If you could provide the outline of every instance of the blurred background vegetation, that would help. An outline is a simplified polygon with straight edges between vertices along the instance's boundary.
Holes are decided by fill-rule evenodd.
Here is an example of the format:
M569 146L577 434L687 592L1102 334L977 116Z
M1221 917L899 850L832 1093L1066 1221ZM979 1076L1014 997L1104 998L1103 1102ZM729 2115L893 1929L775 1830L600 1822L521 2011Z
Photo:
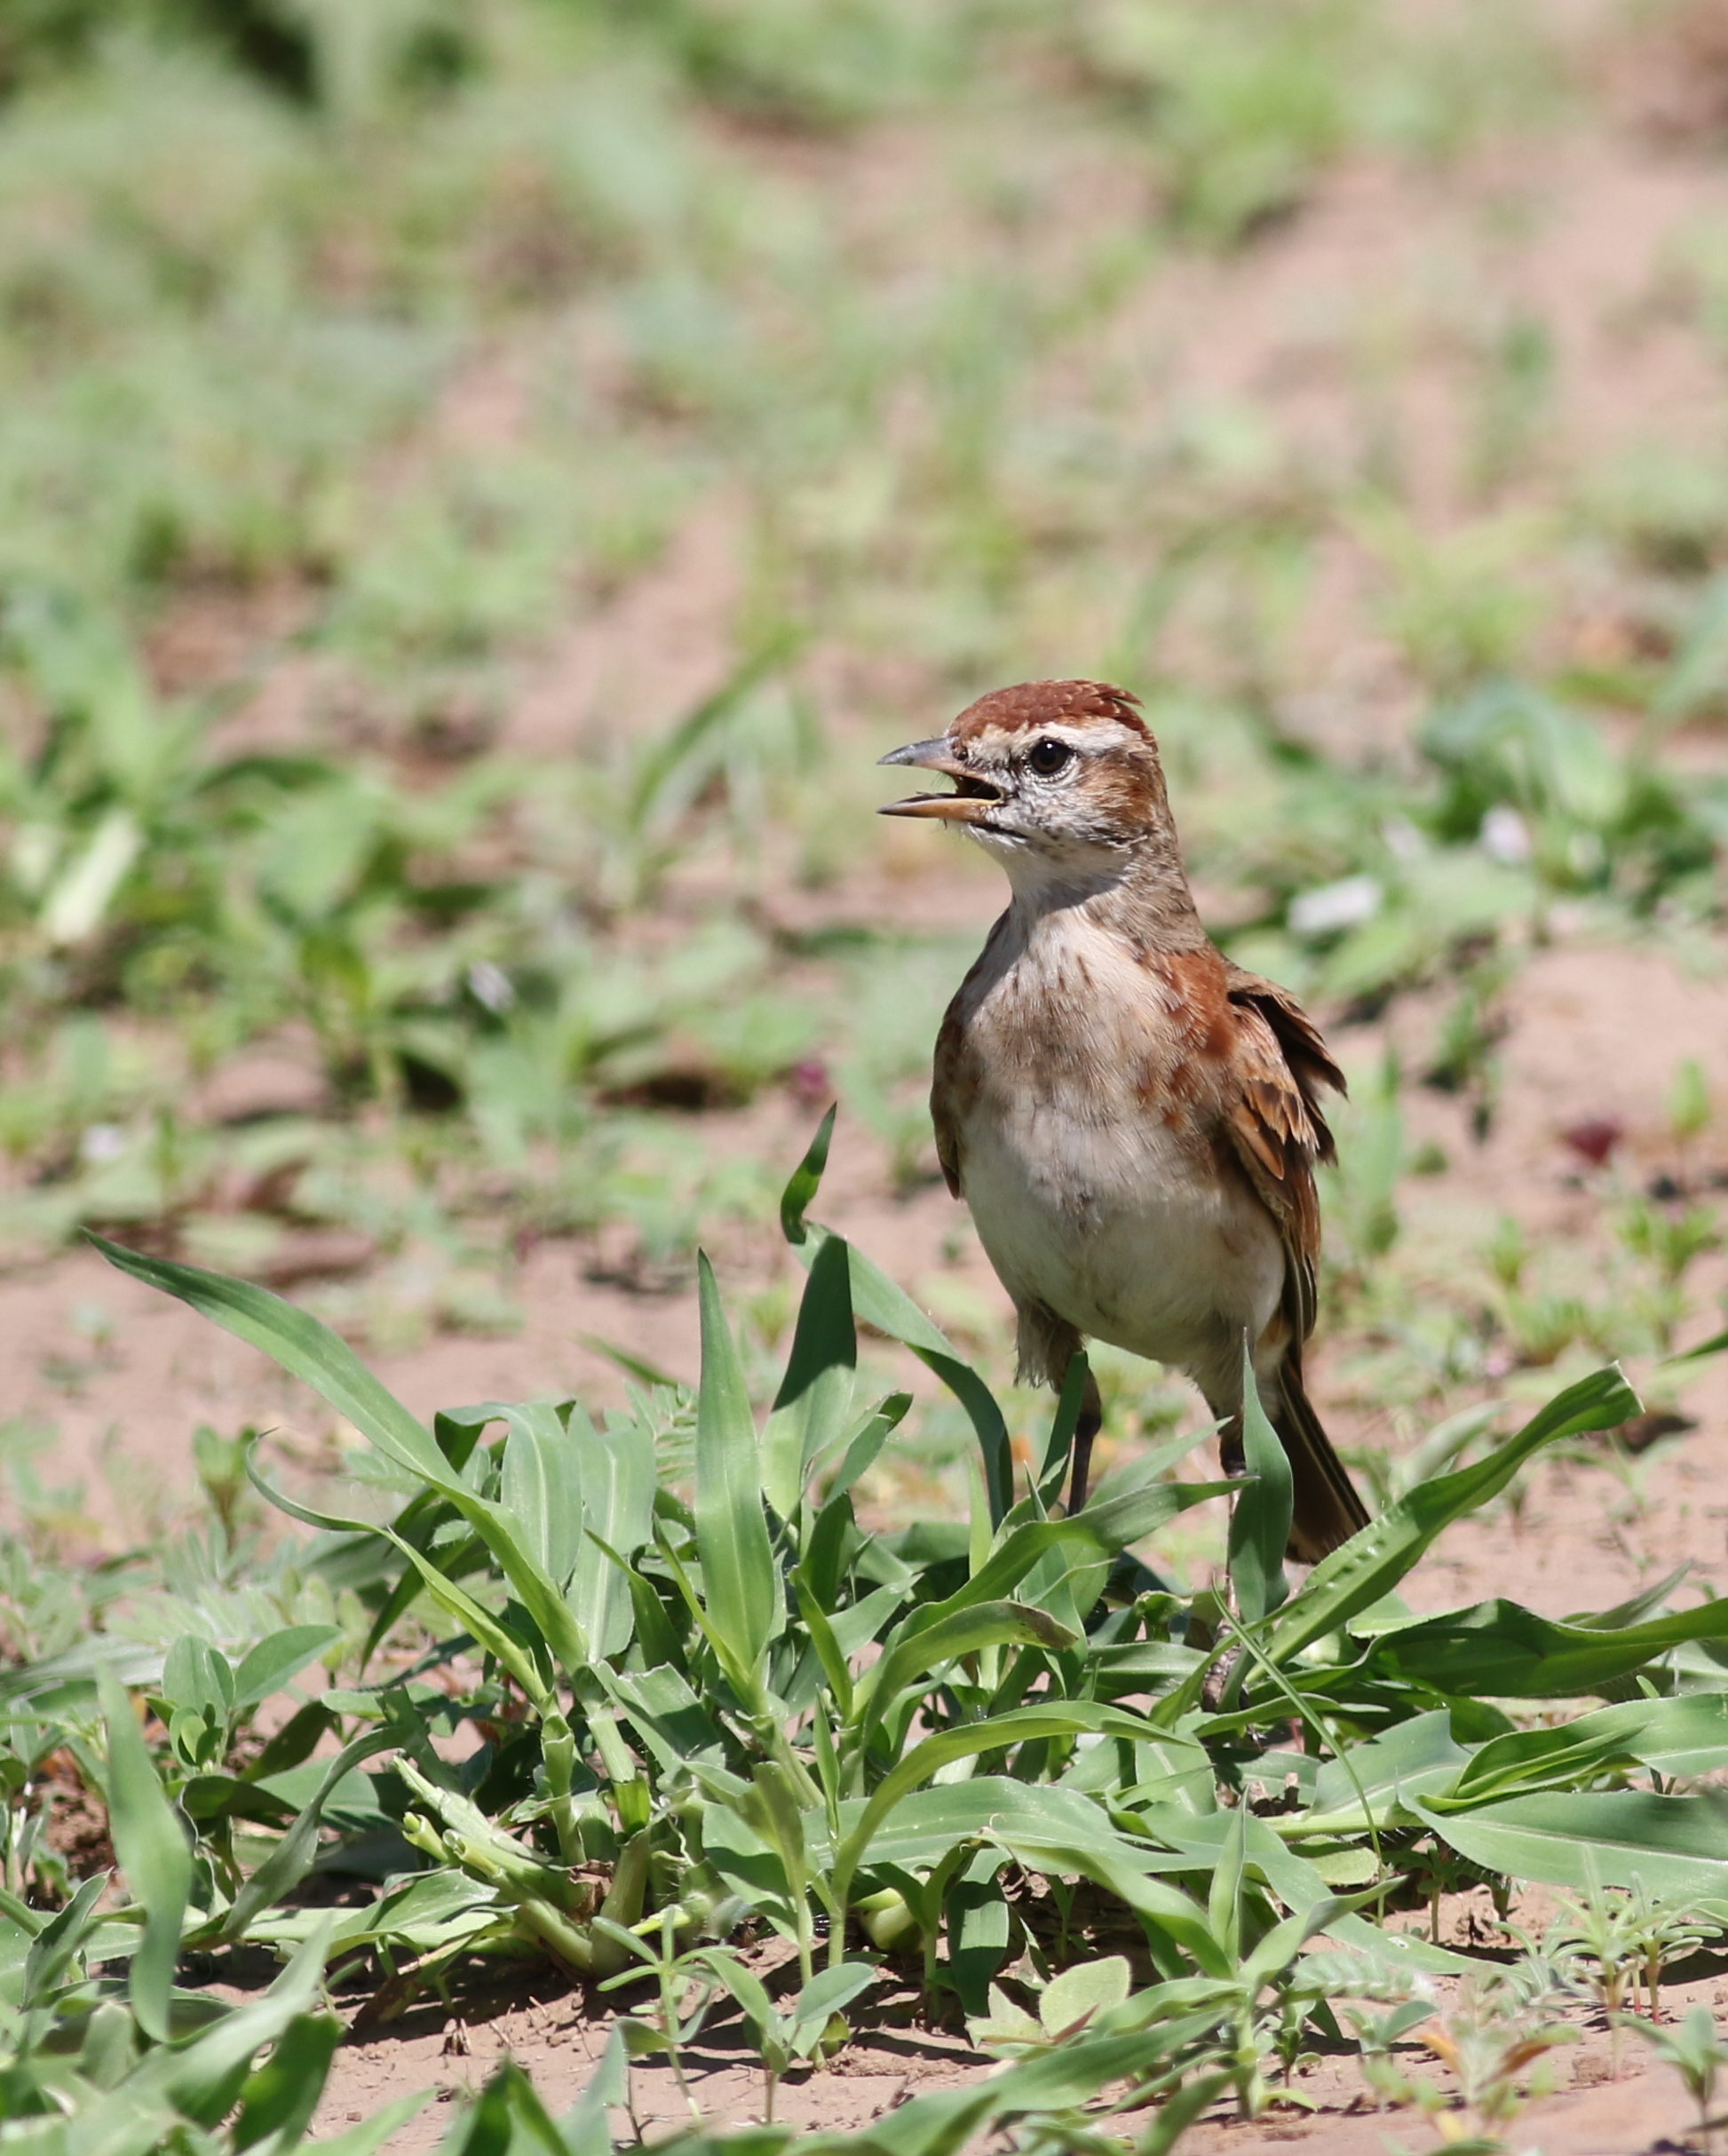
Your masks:
M905 1194L932 1173L922 1091L937 1015L975 945L987 870L874 822L873 756L1004 679L1097 672L1137 688L1166 749L1191 860L1220 936L1343 1025L1425 996L1435 1044L1420 1071L1367 1052L1332 1233L1334 1303L1356 1316L1381 1399L1428 1399L1484 1370L1667 1343L1716 1220L1692 1188L1613 1188L1613 1277L1581 1286L1502 1229L1439 1302L1399 1244L1399 1178L1447 1164L1407 1139L1400 1098L1424 1081L1492 1128L1505 996L1526 955L1556 935L1606 935L1708 956L1721 916L1728 634L1728 265L1716 175L1728 141L1728 18L1715 5L1287 0L5 0L0 42L0 1264L34 1269L83 1225L286 1284L416 1259L416 1323L508 1327L512 1263L537 1235L606 1233L611 1271L641 1287L686 1280L696 1228L769 1222L781 1170L831 1092ZM1697 181L1617 291L1569 281L1566 244L1592 201L1581 139L1652 144ZM1670 413L1636 385L1652 337L1682 341L1702 400ZM1676 1078L1675 1145L1694 1141L1711 1109L1698 1071ZM389 1328L392 1296L324 1289L350 1329ZM946 1319L990 1328L956 1283Z

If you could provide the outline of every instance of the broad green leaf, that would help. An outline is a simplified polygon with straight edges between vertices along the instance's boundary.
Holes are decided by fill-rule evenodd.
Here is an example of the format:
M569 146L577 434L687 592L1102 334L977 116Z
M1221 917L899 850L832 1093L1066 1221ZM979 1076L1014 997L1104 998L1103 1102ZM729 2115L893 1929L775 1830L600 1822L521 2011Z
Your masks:
M826 1167L837 1112L837 1104L828 1108L806 1152L784 1188L780 1202L781 1226L787 1243L797 1246L806 1240L805 1214L818 1193Z
M1701 1693L1631 1700L1605 1708L1556 1726L1518 1731L1490 1740L1476 1751L1443 1799L1425 1790L1420 1793L1439 1809L1463 1809L1543 1787L1569 1788L1612 1769L1644 1765L1672 1777L1697 1777L1728 1766L1728 1693Z
M129 1700L109 1669L100 1668L96 1680L107 1735L107 1790L111 1839L129 1890L145 1911L144 1935L128 1969L129 1994L141 2028L160 2043L170 2037L170 2004L194 1872L188 1837L161 1783Z
M313 2009L320 1991L332 1921L328 1914L319 1917L314 1930L264 1994L242 2002L190 2042L152 2053L125 2086L129 2089L161 2089L186 2116L206 2127L215 2127L238 2097L240 2081L264 2044L278 2042L295 2021Z
M805 2057L819 2041L833 2015L843 2010L877 1981L880 1972L873 1964L850 1960L817 1972L794 2001L791 2017L791 2038L794 2050Z
M1474 1863L1538 1883L1588 1890L1594 1884L1629 1888L1639 1883L1649 1892L1677 1902L1718 1899L1728 1894L1728 1792L1715 1789L1676 1797L1629 1790L1566 1794L1537 1793L1462 1812L1442 1812L1413 1802L1412 1808L1439 1838Z
M1243 1485L1233 1509L1228 1540L1228 1570L1239 1612L1245 1622L1254 1623L1280 1605L1289 1594L1283 1562L1290 1534L1294 1501L1293 1477L1289 1461L1264 1412L1246 1339L1242 1357L1243 1393L1242 1431L1245 1465L1250 1480Z
M584 1667L588 1653L558 1588L526 1550L509 1514L481 1499L452 1470L430 1432L368 1371L348 1344L309 1314L262 1288L201 1269L140 1256L92 1236L91 1240L117 1268L178 1297L305 1381L353 1423L386 1458L443 1494L482 1536L559 1661L570 1671ZM284 1501L260 1484L276 1504Z
M445 1463L430 1433L364 1366L350 1346L317 1319L264 1288L218 1273L129 1250L87 1232L90 1241L118 1269L185 1302L219 1326L266 1353L282 1367L305 1382L398 1465L440 1487L448 1478Z
M1147 1479L1143 1485L1085 1507L1079 1514L1066 1519L1026 1521L1006 1528L982 1565L955 1595L916 1611L908 1622L908 1635L939 1622L969 1606L1008 1595L1047 1555L1055 1551L1079 1560L1112 1559L1188 1508L1243 1486L1234 1480L1187 1484ZM1165 1462L1193 1448L1185 1439L1158 1456Z
M891 1279L853 1246L846 1245L852 1308L857 1320L905 1345L953 1391L971 1422L980 1448L993 1525L1001 1521L1014 1502L1011 1442L1000 1407L982 1378L967 1364L944 1336ZM832 1233L812 1223L805 1223L797 1241L802 1261L812 1264Z
M1417 1715L1367 1741L1350 1748L1348 1767L1339 1759L1329 1760L1319 1770L1308 1810L1291 1817L1275 1817L1268 1822L1276 1831L1292 1838L1339 1835L1364 1831L1363 1798L1375 1827L1411 1824L1404 1811L1407 1795L1428 1797L1452 1789L1471 1757L1452 1737L1450 1714L1443 1708Z
M225 1724L236 1703L234 1674L226 1656L202 1636L186 1633L170 1646L162 1666L162 1686L163 1699L174 1708L202 1713L212 1724Z
M838 1445L845 1431L852 1407L857 1348L845 1246L824 1245L812 1263L801 1304L787 1369L761 1439L761 1480L769 1503L781 1519L789 1521L799 1506L812 1464Z
M525 1552L560 1592L567 1587L583 1546L584 1497L577 1448L557 1410L551 1403L541 1400L503 1409L508 1432L499 1484L499 1508L513 1526Z
M1379 1635L1365 1666L1368 1675L1429 1684L1439 1691L1472 1698L1553 1697L1594 1692L1645 1666L1675 1646L1692 1640L1728 1638L1728 1598L1721 1598L1613 1633L1557 1622L1506 1600L1491 1601Z
M992 1838L1025 1868L1060 1876L1083 1875L1106 1890L1161 1934L1208 1977L1228 1979L1233 1973L1233 1959L1217 1939L1206 1912L1192 1896L1158 1874L1162 1867L1155 1856L1146 1856L1113 1832L1101 1814L1081 1833L1063 1836L1054 1825L992 1827Z
M400 1745L402 1732L393 1725L366 1730L349 1742L329 1762L315 1793L276 1847L242 1887L221 1925L221 1936L231 1940L243 1938L254 1918L286 1896L309 1871L317 1853L317 1838L324 1809L346 1775L365 1760Z
M738 1357L708 1259L702 1254L699 1265L702 1361L697 1414L694 1515L706 1613L716 1638L746 1683L753 1683L764 1649L780 1629L784 1603L763 1506L757 1432Z
M1121 2004L1129 1995L1132 1980L1130 1962L1120 1955L1081 1962L1054 1977L1039 1997L1038 2009L1042 2029L1052 2041L1067 2041L1103 2010Z
M580 1406L572 1405L567 1427L580 1461L586 1534L569 1583L567 1599L591 1653L597 1660L622 1653L635 1634L635 1620L628 1565L652 1537L656 1467L651 1450L628 1428L597 1429Z
M1145 1849L1119 1834L1099 1805L1067 1787L1030 1785L1006 1775L992 1774L951 1782L933 1782L910 1790L870 1824L863 1861L874 1874L880 1867L922 1873L935 1869L955 1847L987 1835L1050 1833L1076 1838L1103 1828L1130 1854L1136 1867L1150 1871L1191 1869L1185 1859ZM804 1815L812 1863L831 1862L835 1843L827 1823L812 1810ZM847 1798L839 1804L840 1843L852 1839L869 1799Z
M302 2140L320 2103L332 2057L344 2033L342 2024L333 2012L297 2016L273 2047L269 2057L252 2070L241 2089L238 2113L231 2129L234 2150L248 2149L268 2136L281 2135L283 2147L292 2149Z
M947 1661L1000 1645L1034 1645L1056 1652L1074 1645L1077 1635L1034 1606L1005 1599L963 1606L915 1632L902 1627L902 1635L888 1642L882 1657L858 1686L858 1747L867 1748L873 1730L899 1693L916 1678Z
M845 1905L858 1867L869 1858L879 1828L899 1803L952 1761L1045 1738L1071 1736L1090 1732L1134 1737L1146 1733L1143 1719L1118 1709L1079 1701L1060 1701L1012 1711L934 1734L916 1745L884 1778L848 1827L848 1808L842 1807L843 1837L834 1854L830 1880L836 1903ZM1056 1799L1058 1791L1039 1791L1040 1801ZM1087 1803L1071 1792L1059 1793L1070 1803Z
M1616 1366L1608 1366L1572 1385L1547 1404L1525 1427L1486 1459L1417 1486L1316 1565L1299 1591L1267 1621L1264 1645L1275 1660L1286 1662L1392 1590L1447 1526L1494 1498L1542 1446L1581 1432L1617 1426L1639 1411L1639 1403Z
M786 2029L784 2022L774 2008L765 1986L729 1947L718 1946L702 1954L701 1962L723 1983L750 2023L759 2047L765 2048Z
M268 1635L248 1651L234 1673L234 1705L242 1709L258 1704L279 1691L295 1676L343 1637L339 1627L309 1623L286 1628Z
M1245 1827L1247 1860L1251 1873L1259 1875L1288 1910L1309 1910L1334 1898L1332 1887L1312 1861L1289 1846L1274 1828L1283 1822L1248 1815ZM1235 1811L1197 1814L1175 1804L1148 1809L1139 1814L1139 1823L1148 1836L1165 1843L1190 1867L1208 1878L1219 1861ZM1431 1973L1464 1974L1476 1965L1467 1957L1434 1946L1409 1933L1391 1932L1351 1911L1332 1919L1328 1926L1331 1936L1340 1942L1391 1960L1399 1968ZM1414 1801L1410 1808L1420 1816L1420 1805Z

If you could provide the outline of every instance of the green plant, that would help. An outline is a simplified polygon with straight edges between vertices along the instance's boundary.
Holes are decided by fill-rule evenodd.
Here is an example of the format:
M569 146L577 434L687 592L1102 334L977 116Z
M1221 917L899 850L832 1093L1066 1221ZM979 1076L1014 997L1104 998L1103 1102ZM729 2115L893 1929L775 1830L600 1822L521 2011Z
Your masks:
M1545 2016L1541 2007L1522 1997L1516 1985L1485 1980L1467 1989L1454 2006L1424 2032L1422 2041L1455 2077L1463 2119L1459 2122L1444 2108L1446 2098L1430 2083L1414 2092L1433 2115L1447 2146L1468 2156L1494 2156L1506 2146L1500 2131L1515 2120L1526 2099L1528 2073L1557 2046L1577 2040L1576 2029Z
M1693 2005L1678 2026L1663 2027L1653 2017L1625 2017L1625 2022L1663 2063L1675 2069L1699 2110L1699 2131L1707 2149L1713 2145L1719 2120L1716 2116L1716 2091L1724 2068L1728 2065L1728 2047L1724 2046L1714 2018L1707 2005Z

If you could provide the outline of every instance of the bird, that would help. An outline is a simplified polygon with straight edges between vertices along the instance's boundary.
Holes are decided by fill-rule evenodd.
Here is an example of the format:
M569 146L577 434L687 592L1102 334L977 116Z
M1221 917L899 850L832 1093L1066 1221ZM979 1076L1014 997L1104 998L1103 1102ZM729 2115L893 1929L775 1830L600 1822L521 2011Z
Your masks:
M1346 1084L1318 1028L1289 991L1235 964L1202 926L1185 868L1158 746L1134 694L1104 682L1080 679L1020 683L984 694L937 736L897 748L880 761L952 779L955 789L889 802L880 812L957 826L1006 870L1011 898L946 1011L935 1044L931 1105L938 1158L950 1193L967 1203L984 1249L1015 1308L1019 1378L1058 1387L1089 1337L1185 1372L1218 1422L1225 1472L1241 1474L1245 1343L1264 1408L1291 1463L1295 1501L1288 1554L1312 1564L1367 1524L1367 1510L1306 1395L1302 1353L1315 1323L1321 1224L1314 1167L1336 1157L1323 1099ZM1089 1367L1073 1445L1070 1516L1084 1504L1101 1401Z

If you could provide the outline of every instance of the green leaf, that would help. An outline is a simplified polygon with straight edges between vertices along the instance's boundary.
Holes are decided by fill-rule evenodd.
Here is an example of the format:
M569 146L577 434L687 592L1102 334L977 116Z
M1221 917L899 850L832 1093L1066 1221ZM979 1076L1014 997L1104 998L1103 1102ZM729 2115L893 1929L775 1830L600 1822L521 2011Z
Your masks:
M953 1391L972 1423L981 1453L993 1525L1000 1522L1014 1502L1011 1441L1000 1408L984 1380L961 1358L947 1339L890 1278L853 1246L846 1245L852 1307L857 1319L908 1347ZM814 1224L805 1224L798 1242L801 1257L812 1264L828 1240L839 1240Z
M1676 1645L1695 1639L1728 1637L1728 1598L1723 1598L1611 1633L1545 1619L1517 1604L1497 1599L1381 1634L1376 1639L1365 1668L1368 1676L1425 1684L1439 1691L1473 1698L1543 1698L1595 1692L1641 1669Z
M512 2059L505 2058L494 2071L470 2107L456 2117L440 2145L440 2156L568 2156L565 2142L526 2073Z
M1111 1560L1190 1507L1242 1487L1234 1479L1188 1485L1150 1478L1193 1447L1186 1439L1160 1451L1146 1465L1148 1478L1137 1486L1086 1506L1079 1514L1059 1521L1032 1520L1009 1527L964 1586L945 1600L919 1610L908 1621L908 1632L924 1629L971 1605L997 1598L1010 1592L1050 1552L1059 1552L1081 1561Z
M1235 1963L1241 1952L1241 1900L1246 1872L1246 1835L1248 1812L1245 1805L1240 1805L1232 1811L1217 1863L1209 1884L1207 1916L1211 1933L1228 1963Z
M1587 1375L1549 1402L1522 1430L1486 1459L1417 1486L1315 1566L1300 1590L1266 1621L1265 1645L1275 1660L1285 1663L1392 1590L1448 1526L1494 1498L1540 1447L1570 1435L1618 1425L1639 1411L1639 1403L1615 1365Z
M1443 1796L1420 1791L1438 1809L1473 1808L1518 1793L1546 1787L1573 1787L1604 1772L1642 1765L1674 1777L1698 1777L1728 1766L1728 1695L1717 1692L1638 1700L1610 1706L1556 1726L1518 1731L1489 1740L1477 1750Z
M578 1450L555 1407L543 1400L502 1409L508 1431L499 1485L499 1510L513 1524L523 1550L561 1593L570 1579L583 1545L584 1507Z
M109 1883L110 1875L104 1871L84 1881L65 1906L51 1917L30 1940L25 1963L19 2004L26 2009L47 2001L99 1922L98 1906Z
M958 1759L1041 1739L1094 1732L1139 1737L1147 1733L1144 1719L1119 1709L1078 1701L1065 1701L1015 1710L936 1733L916 1745L884 1779L852 1820L835 1851L831 1868L831 1888L836 1905L845 1906L857 1869L869 1857L877 1832L897 1805L944 1766ZM1058 1792L1042 1789L1036 1794L1046 1816L1050 1816ZM1084 1804L1088 1801L1065 1790L1062 1799ZM972 1832L985 1832L984 1820L975 1816ZM1097 1814L1101 1830L1110 1832L1102 1813ZM842 1807L843 1828L851 1808Z
M173 1643L163 1660L161 1691L165 1700L176 1709L202 1714L213 1724L225 1724L236 1702L234 1675L226 1657L207 1639L196 1634L186 1634Z
M231 2131L234 2150L246 2150L268 2136L281 2134L284 2148L294 2148L305 2135L319 2105L332 2058L344 2032L338 2017L329 2013L302 2015L290 2023L266 2061L255 2067L242 2087L239 2112Z
M1690 1902L1728 1895L1728 1792L1712 1789L1679 1797L1636 1791L1531 1794L1462 1812L1443 1812L1414 1801L1411 1807L1439 1838L1472 1862L1538 1883L1589 1890L1595 1884L1629 1888L1637 1885L1666 1899Z
M575 2104L559 2123L567 2156L614 2156L614 2144L608 2115L609 2109L624 2109L629 2100L629 2071L622 2033L615 2024L610 2033L599 2064L588 2081Z
M159 2043L168 2041L174 1977L193 1879L192 1853L185 1830L159 1779L131 1706L110 1669L101 1667L97 1673L98 1692L107 1734L107 1793L112 1842L130 1891L145 1910L144 1936L129 1968L129 1994L141 2028Z
M868 1747L871 1732L900 1692L917 1677L949 1661L999 1645L1033 1645L1057 1652L1074 1645L1078 1636L1034 1606L1005 1599L963 1606L916 1630L904 1626L860 1684L854 1711L859 1723L857 1742L860 1750Z
M1246 1339L1242 1357L1243 1383L1242 1432L1246 1470L1250 1479L1242 1486L1232 1512L1228 1544L1228 1570L1241 1618L1250 1624L1269 1614L1288 1598L1288 1586L1284 1569L1284 1556L1289 1540L1294 1502L1293 1476L1289 1461L1264 1412Z
M1129 1995L1132 1980L1130 1962L1121 1955L1080 1962L1052 1978L1038 1999L1038 2008L1042 2031L1052 2042L1071 2039L1101 2011L1121 2004Z
M844 2009L877 1981L880 1971L871 1963L850 1960L820 1971L802 1989L793 2005L790 2033L792 2048L798 2056L808 2057L820 2040L832 2017Z
M706 1255L698 1257L702 1359L697 1410L694 1512L704 1601L714 1635L746 1687L753 1686L765 1647L781 1628L782 1596L764 1511L756 1432L741 1369Z
M317 1838L324 1808L347 1774L365 1760L401 1743L400 1728L370 1728L352 1740L328 1764L315 1793L280 1843L242 1887L221 1926L221 1936L231 1940L243 1938L255 1917L284 1898L310 1869L317 1852Z
M538 1665L532 1645L449 1578L431 1558L387 1526L373 1527L367 1523L314 1510L272 1486L255 1467L254 1450L247 1455L247 1476L267 1501L290 1517L328 1532L375 1534L395 1547L419 1575L422 1585L517 1681L531 1701L543 1713L550 1710L552 1702L547 1673ZM551 1585L542 1574L543 1584L550 1593Z
M1376 1828L1411 1824L1404 1802L1409 1795L1429 1797L1451 1790L1471 1757L1452 1737L1450 1712L1438 1708L1394 1725L1381 1735L1350 1748L1347 1767L1342 1759L1328 1760L1317 1773L1309 1810L1289 1818L1274 1817L1268 1824L1290 1837L1329 1837L1363 1832L1370 1820Z
M448 1479L442 1457L428 1431L367 1368L347 1344L315 1318L262 1288L218 1273L131 1251L86 1231L89 1240L115 1268L183 1301L226 1330L256 1347L311 1386L396 1464L441 1487Z
M234 2105L249 2067L263 2045L281 2041L297 2018L308 2013L317 1998L332 1927L331 1918L321 1915L311 1937L301 1946L266 1993L236 2007L190 2042L152 2054L125 2085L126 2091L162 2089L186 2117L212 2128Z
M304 2156L375 2156L375 2152L395 2136L437 2094L436 2089L429 2087L394 2100L371 2117L351 2126L335 2136L305 2144ZM586 2148L578 2151L572 2143L572 2156L590 2156Z
M856 1425L847 1443L842 1459L828 1485L823 1514L850 1490L860 1477L874 1462L889 1435L899 1426L912 1405L912 1395L904 1391L888 1394Z
M837 1104L828 1108L806 1153L785 1186L780 1202L780 1221L786 1241L796 1247L806 1240L805 1216L819 1190L826 1167L837 1112Z
M768 1502L781 1519L789 1520L798 1508L812 1466L837 1445L845 1433L854 1388L857 1346L845 1246L829 1244L819 1250L809 1273L785 1375L762 1436L761 1479Z
M332 1625L309 1624L285 1628L269 1635L248 1651L234 1673L234 1707L241 1709L255 1706L281 1689L294 1676L342 1637L341 1629Z
M567 1428L580 1461L586 1534L569 1583L567 1597L591 1654L598 1660L622 1653L636 1633L628 1565L652 1537L656 1470L652 1452L630 1429L598 1430L580 1406L572 1405Z
M120 1269L185 1301L306 1382L343 1415L392 1463L415 1475L447 1497L483 1538L559 1661L570 1672L585 1667L588 1651L558 1588L526 1550L514 1520L501 1508L479 1498L452 1470L430 1432L367 1370L349 1346L320 1321L266 1290L201 1269L140 1256L91 1235L91 1240ZM296 1508L259 1482L273 1502L294 1514Z

